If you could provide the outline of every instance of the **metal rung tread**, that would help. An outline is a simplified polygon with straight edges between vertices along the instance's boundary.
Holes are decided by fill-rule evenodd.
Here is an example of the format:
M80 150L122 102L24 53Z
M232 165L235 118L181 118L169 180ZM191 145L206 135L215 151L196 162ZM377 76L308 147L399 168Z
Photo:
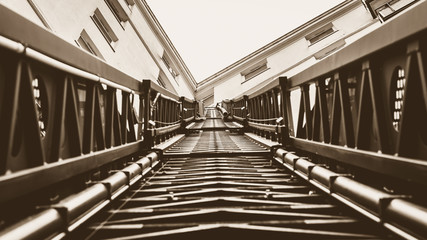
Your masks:
M183 140L173 145L164 151L164 157L179 157L192 156L192 157L213 155L218 157L222 154L223 156L240 155L262 155L269 154L270 150L266 147L245 136L224 131L208 131L206 132L192 133Z
M230 157L168 158L164 165L147 181L143 180L123 197L114 203L110 210L98 215L93 220L73 234L73 238L80 239L88 237L90 239L180 239L223 238L228 239L236 234L242 239L258 239L262 238L275 239L373 239L388 237L381 230L364 220L357 218L322 194L317 193L303 181L296 178L290 173L271 162L270 156L236 156Z
M188 129L191 130L198 130L211 131L230 130L234 130L243 128L243 126L239 124L232 122L224 122L224 120L220 118L211 118L203 121L197 122Z

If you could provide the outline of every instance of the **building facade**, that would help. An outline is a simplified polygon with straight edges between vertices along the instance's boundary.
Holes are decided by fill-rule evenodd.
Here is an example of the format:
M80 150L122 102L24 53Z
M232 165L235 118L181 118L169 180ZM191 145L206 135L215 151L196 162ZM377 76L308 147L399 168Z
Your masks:
M194 78L146 2L142 0L80 0L66 1L44 0L4 0L0 3L15 11L41 26L50 30L67 41L89 52L136 79L149 79L176 94L200 101L200 107L212 105L225 99L231 99L260 88L280 76L291 76L316 63L378 27L384 22L418 0L346 0L329 10L207 78L197 83Z
M231 99L251 90L255 91L280 76L291 76L300 71L314 64L334 52L345 46L381 25L377 19L372 17L367 8L358 0L347 0L338 5L270 43L202 81L198 85L196 95L196 99L202 100L206 106L219 102L224 99Z

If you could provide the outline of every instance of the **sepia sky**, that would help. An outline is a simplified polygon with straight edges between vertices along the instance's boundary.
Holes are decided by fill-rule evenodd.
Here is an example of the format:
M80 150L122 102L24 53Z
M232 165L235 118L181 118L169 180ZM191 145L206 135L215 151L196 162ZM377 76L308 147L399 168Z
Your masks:
M295 28L342 2L344 0L299 0L295 1L287 0L146 0L152 10L197 81L201 81L206 78Z

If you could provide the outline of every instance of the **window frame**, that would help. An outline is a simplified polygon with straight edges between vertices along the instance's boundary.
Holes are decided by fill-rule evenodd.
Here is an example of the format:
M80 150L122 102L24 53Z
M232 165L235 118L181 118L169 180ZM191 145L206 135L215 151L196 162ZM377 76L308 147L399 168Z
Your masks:
M304 37L309 42L309 46L311 46L323 40L332 35L338 31L335 27L332 22L331 22L327 24L314 31Z
M159 75L157 79L157 81L158 85L166 89L167 89L166 86L166 85L162 77Z
M102 59L103 60L105 60L101 53L94 43L93 41L88 34L85 29L83 29L79 37L75 41L78 46L88 52Z
M34 1L35 0L27 0L28 3L38 17L39 19L46 28L52 31L52 29L49 23L48 23L46 18L41 10L38 6Z
M111 27L106 20L99 9L97 8L94 12L94 13L91 17L92 20L99 30L101 34L110 46L113 51L114 53L115 51L113 44L115 44L118 40L118 38Z
M170 58L166 55L168 54L164 53L161 58L162 60L169 72L175 80L179 75L179 73L178 72L171 63Z
M419 1L420 0L362 0L363 4L367 7L373 18L377 18L382 22L384 22L397 14L402 11ZM381 14L381 11L383 11L386 10L391 11L387 14ZM399 2L402 3L399 8L396 9L392 7L395 6L399 4Z
M117 0L104 0L105 3L111 11L113 15L124 30L124 26L125 22L129 20L129 17L126 12Z
M268 63L266 59L262 61L257 63L258 64L253 65L249 68L245 70L240 73L244 78L244 80L240 83L242 84L252 79L265 72L269 70Z
M135 5L135 0L125 0L125 1L127 4L132 6Z

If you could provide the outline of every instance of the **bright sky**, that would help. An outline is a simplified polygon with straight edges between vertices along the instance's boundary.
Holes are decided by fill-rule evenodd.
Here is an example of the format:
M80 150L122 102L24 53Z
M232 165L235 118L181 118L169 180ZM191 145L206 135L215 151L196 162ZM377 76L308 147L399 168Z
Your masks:
M176 48L195 78L199 82L258 49L324 12L343 1L344 0L298 0L294 1L288 0L146 0Z

